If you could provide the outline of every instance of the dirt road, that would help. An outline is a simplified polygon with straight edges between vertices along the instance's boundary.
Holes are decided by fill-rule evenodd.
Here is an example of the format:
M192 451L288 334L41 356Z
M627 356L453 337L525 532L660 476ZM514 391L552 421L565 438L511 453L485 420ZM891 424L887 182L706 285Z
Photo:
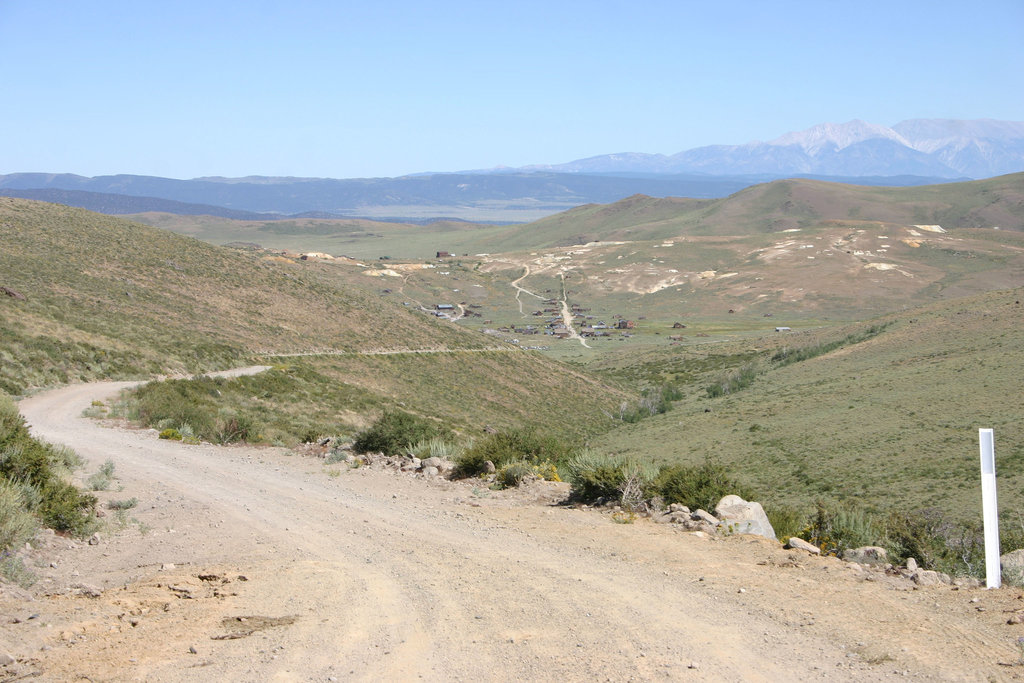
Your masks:
M0 669L0 677L37 676L36 680L266 681L391 680L878 680L908 676L929 680L1012 678L1024 669L999 665L1017 660L1016 640L1024 625L1006 626L1007 610L1024 609L1019 592L922 588L749 537L704 538L645 521L620 525L598 512L550 505L565 494L565 484L540 484L516 492L493 492L481 486L336 465L274 449L191 446L156 439L154 432L102 427L78 416L93 399L108 397L124 384L70 386L26 399L20 407L37 435L73 446L95 468L112 459L122 490L101 494L105 500L136 497L141 503L129 513L138 521L119 529L112 514L97 546L51 537L28 555L40 577L34 600L10 590L0 597L0 650L18 661Z

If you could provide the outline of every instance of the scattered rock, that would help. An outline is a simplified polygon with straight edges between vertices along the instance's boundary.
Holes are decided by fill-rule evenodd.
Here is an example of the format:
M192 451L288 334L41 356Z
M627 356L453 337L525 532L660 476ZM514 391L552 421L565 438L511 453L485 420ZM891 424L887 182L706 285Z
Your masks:
M4 294L8 296L17 300L23 300L26 298L24 295L17 291L4 286L0 286L0 293Z
M906 570L912 573L918 569L918 565L915 559L909 556L906 561Z
M842 559L851 562L855 562L859 564L874 565L884 565L888 561L886 549L876 546L864 546L858 548L845 550L842 554Z
M99 544L101 539L99 532L92 534L88 540L88 544L93 546Z
M170 571L175 569L176 568L175 564L171 563L163 563L165 564L161 564L160 569L162 571Z
M914 572L910 578L918 585L925 586L939 585L941 582L938 572L930 570L919 569Z
M957 577L953 582L955 586L962 588L980 588L982 584L981 580L973 577Z
M699 509L689 514L690 518L695 521L701 521L713 525L717 525L720 520L703 509Z
M652 520L656 523L667 523L684 524L691 521L691 518L689 512L673 511L670 511L652 515Z
M1024 583L1020 580L1024 578L1024 549L1018 549L1000 556L1002 574L1006 582L1012 584Z
M723 497L716 507L714 513L717 518L721 520L720 527L727 530L731 533L759 535L774 540L776 536L774 531L761 504L756 502L749 502L736 495L731 495Z
M679 503L673 503L668 506L668 512L679 512L684 513L688 515L691 511L688 507Z
M821 551L820 548L800 538L793 536L788 539L784 547L788 549L795 549L802 550L815 555L820 555Z
M0 652L0 666L8 666L15 663L17 660L13 656L8 653L4 652Z
M437 467L431 466L426 466L421 471L425 476L429 477L433 477L438 475L440 471Z
M91 598L97 598L101 596L103 591L98 587L88 584L80 584L72 585L72 588L77 590L83 596Z
M175 596L184 599L191 599L194 597L192 588L187 586L179 585L171 585L167 587Z

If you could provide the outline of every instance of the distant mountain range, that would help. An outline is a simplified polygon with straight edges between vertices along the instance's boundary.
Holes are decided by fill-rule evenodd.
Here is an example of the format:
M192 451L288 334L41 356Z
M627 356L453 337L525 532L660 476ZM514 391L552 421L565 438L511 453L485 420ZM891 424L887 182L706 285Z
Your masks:
M876 186L912 186L1003 175L1024 170L1024 122L933 120L904 121L890 128L858 121L841 124L824 124L768 142L702 147L670 155L630 153L599 156L558 165L459 173L431 173L392 178L346 179L261 177L176 179L130 175L87 177L69 174L23 173L0 175L0 194L68 204L110 214L139 213L156 211L186 215L204 214L252 220L295 217L399 219L403 221L452 218L484 222L527 222L586 203L610 203L638 193L658 197L720 198L765 181L794 177Z
M717 145L695 148L672 155L632 153L603 155L552 166L532 166L527 169L577 173L702 173L714 175L762 174L777 176L886 176L907 175L980 179L1024 170L1024 122L980 120L912 119L887 127L858 120L842 124L821 124L800 132L789 133L769 142L753 142L742 145Z

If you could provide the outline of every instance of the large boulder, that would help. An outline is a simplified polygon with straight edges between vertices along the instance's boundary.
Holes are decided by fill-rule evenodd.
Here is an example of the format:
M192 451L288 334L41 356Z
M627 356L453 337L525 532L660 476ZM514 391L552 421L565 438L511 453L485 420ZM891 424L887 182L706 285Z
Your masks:
M749 502L736 495L728 495L721 499L715 509L713 514L719 519L719 528L731 533L757 535L776 540L775 532L761 504L756 502Z

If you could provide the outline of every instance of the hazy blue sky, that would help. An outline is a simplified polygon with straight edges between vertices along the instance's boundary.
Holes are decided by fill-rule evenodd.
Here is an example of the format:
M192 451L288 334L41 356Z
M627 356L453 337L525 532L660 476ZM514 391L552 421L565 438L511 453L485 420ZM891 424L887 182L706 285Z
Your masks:
M41 171L90 175L128 173L187 178L206 175L382 176L569 161L594 155L626 151L671 153L706 144L736 144L769 139L819 123L860 119L888 126L907 118L987 118L1024 121L1024 0L739 2L477 1L469 2L192 1L160 2L0 0L0 172Z

